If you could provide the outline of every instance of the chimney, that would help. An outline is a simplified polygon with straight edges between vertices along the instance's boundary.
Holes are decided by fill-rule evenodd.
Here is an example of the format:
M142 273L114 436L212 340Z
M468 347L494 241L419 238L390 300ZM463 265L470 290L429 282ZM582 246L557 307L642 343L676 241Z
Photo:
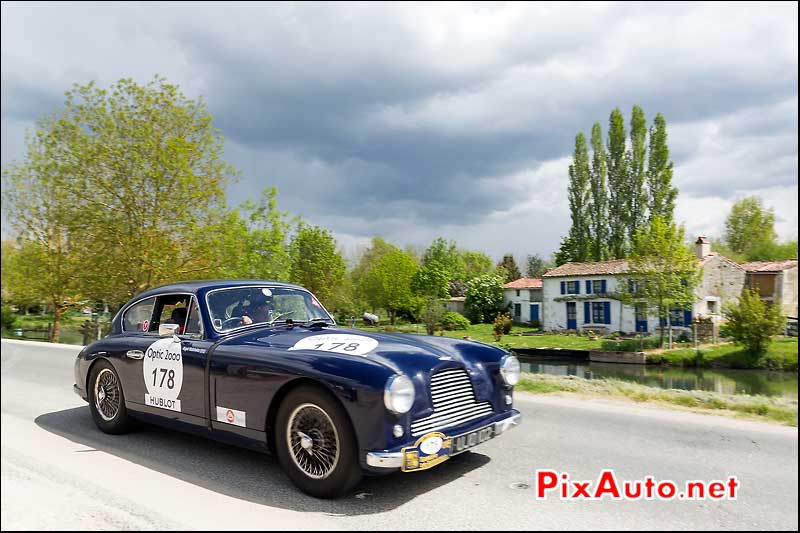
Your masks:
M695 243L695 249L696 255L698 259L702 259L707 256L711 253L711 246L710 242L707 238L703 236L699 236Z

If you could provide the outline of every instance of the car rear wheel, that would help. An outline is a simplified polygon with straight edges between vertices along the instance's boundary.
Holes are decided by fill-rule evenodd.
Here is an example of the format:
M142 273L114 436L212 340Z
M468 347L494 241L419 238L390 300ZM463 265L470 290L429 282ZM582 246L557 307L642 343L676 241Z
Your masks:
M282 468L291 480L305 493L320 498L333 498L345 494L357 484L362 476L358 460L356 440L347 414L338 402L326 391L314 387L304 386L291 391L283 401L277 414L275 442L277 455Z
M120 378L110 363L102 359L94 364L91 371L88 385L89 401L90 409L96 425L104 432L112 434L120 434L129 430L130 422L125 405L124 395Z

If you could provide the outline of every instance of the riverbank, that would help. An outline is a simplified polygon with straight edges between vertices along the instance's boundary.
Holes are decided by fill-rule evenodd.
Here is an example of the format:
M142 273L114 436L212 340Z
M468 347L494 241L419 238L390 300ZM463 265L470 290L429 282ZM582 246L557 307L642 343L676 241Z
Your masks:
M639 402L655 403L674 408L719 415L774 422L793 427L798 426L798 404L796 399L745 395L732 395L706 391L692 390L662 389L614 379L599 379L589 380L574 376L557 376L541 374L523 374L522 378L517 386L517 390L537 394L560 393L568 393L586 397L616 398Z
M798 371L798 339L777 337L773 339L765 353L760 355L751 354L741 347L730 343L703 346L699 351L692 348L683 348L674 350L646 352L647 364L660 364L679 367L757 369Z

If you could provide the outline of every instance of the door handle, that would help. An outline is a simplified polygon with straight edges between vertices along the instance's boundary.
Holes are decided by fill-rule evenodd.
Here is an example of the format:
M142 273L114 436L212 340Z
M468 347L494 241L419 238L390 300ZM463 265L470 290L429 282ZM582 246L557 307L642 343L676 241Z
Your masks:
M126 354L128 358L135 359L143 359L144 355L143 351L137 350L128 350Z

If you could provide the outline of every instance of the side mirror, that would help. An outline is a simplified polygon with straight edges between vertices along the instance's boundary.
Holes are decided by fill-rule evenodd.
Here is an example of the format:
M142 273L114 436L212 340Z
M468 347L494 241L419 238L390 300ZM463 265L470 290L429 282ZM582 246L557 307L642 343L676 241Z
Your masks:
M162 337L173 336L177 335L180 325L176 324L163 323L159 325L158 335Z

